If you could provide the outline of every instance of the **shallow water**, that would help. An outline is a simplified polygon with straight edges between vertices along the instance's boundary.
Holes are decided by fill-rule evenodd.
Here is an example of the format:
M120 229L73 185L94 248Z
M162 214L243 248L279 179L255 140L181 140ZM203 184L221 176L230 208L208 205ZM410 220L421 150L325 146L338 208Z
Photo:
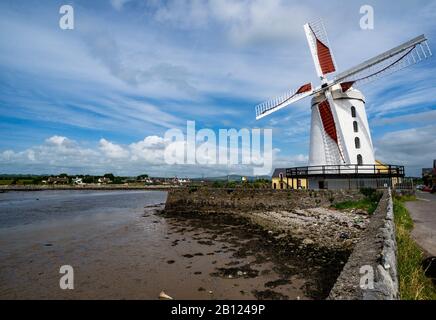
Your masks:
M307 299L315 297L316 279L321 271L315 266L300 272L302 262L283 256L270 245L262 233L254 228L227 219L163 217L156 211L166 199L166 192L152 191L42 191L38 192L7 192L0 195L0 298L49 299L156 299L162 290L176 299ZM74 290L61 290L59 286L59 268L63 265L71 265L74 269Z

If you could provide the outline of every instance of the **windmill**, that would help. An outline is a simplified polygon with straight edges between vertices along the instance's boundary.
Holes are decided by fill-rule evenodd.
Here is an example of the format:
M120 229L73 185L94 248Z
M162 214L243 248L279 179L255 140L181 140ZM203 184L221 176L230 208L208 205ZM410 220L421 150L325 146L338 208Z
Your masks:
M356 87L397 71L426 59L432 55L425 36L421 35L341 73L337 73L331 80L326 76L336 72L336 65L322 20L305 24L304 29L317 74L322 84L315 89L311 83L304 84L295 90L291 90L284 94L256 106L256 119L260 119L304 98L312 96L311 105L312 110L311 121L309 167L320 166L326 167L343 166L350 168L357 166L361 167L368 165L367 173L375 171L375 161L372 141L365 108L365 97Z

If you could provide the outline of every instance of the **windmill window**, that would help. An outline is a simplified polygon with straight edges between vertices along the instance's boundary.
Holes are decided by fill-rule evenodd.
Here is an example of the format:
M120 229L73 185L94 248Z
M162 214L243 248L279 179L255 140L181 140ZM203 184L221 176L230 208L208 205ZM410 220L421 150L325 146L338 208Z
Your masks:
M363 165L363 159L361 154L358 154L357 157L357 164L359 165Z
M355 147L356 149L360 149L360 140L357 136L355 139Z
M354 119L356 116L356 109L353 105L351 108L351 114Z
M359 132L358 131L358 125L357 121L354 121L353 124L353 128L355 133Z

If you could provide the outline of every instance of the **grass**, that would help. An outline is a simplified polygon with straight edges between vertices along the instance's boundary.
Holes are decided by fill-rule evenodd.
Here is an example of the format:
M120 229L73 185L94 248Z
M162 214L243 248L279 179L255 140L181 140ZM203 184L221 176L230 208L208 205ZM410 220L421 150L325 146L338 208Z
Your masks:
M405 201L411 201L416 199L412 196L394 197L394 213L396 228L396 237L398 248L398 269L400 296L402 300L432 300L436 299L436 289L431 280L425 277L421 264L425 254L412 238L410 234L413 228L413 222L404 204Z
M373 214L376 209L381 198L382 194L374 189L362 189L361 191L365 196L363 199L354 201L353 200L341 202L333 205L336 209L342 210L347 209L360 209L364 210L368 212L368 214Z
M0 185L27 185L34 184L34 180L32 179L17 179L19 180L11 179L4 179L0 180Z

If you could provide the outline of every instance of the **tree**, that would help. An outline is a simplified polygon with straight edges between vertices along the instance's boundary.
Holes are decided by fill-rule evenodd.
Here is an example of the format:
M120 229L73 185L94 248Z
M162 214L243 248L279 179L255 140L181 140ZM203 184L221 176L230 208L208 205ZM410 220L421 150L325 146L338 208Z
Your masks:
M94 182L94 177L92 176L86 175L83 179L82 181L85 183L94 183L95 181Z
M111 180L112 181L116 180L115 179L115 176L111 173L106 173L105 175L104 173L104 178L107 178Z

